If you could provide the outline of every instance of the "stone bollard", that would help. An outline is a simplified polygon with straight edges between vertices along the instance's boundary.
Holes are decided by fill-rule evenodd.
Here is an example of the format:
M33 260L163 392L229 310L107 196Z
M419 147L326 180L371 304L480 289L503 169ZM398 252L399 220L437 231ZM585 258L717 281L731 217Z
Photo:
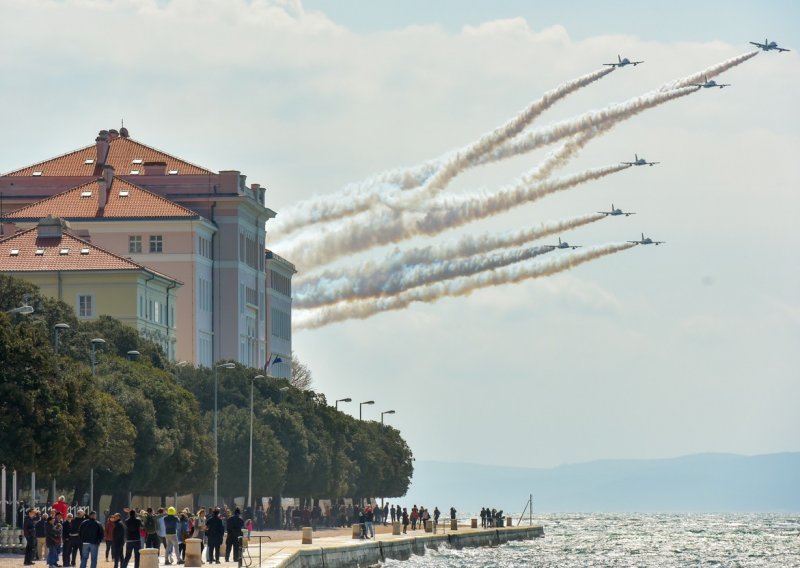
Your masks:
M400 535L401 533L401 522L399 521L395 521L393 522L392 523L392 535Z
M431 520L425 520L424 523L424 529L426 533L432 533L433 531L433 525Z
M471 522L470 527L473 529L477 529L478 527L478 519L476 518L471 518Z
M302 532L302 544L312 544L312 528L310 527L303 527Z
M185 562L184 566L188 568L196 568L202 566L201 553L201 539L197 538L190 538L185 541L186 550L185 548Z
M505 526L508 527L512 527L513 525L513 521L512 517L508 516L510 517L506 517L506 521Z
M457 523L457 519L451 519L450 522L450 530L457 530L458 526Z
M140 568L159 568L159 549L148 548L140 549Z
M352 538L355 539L360 539L361 537L361 525L358 523L353 523L352 528Z

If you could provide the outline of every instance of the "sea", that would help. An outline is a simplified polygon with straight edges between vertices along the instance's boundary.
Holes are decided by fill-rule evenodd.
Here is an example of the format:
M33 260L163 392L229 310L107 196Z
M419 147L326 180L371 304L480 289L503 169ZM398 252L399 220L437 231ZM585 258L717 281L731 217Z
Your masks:
M533 516L533 524L543 525L545 537L527 541L515 541L497 547L427 550L424 556L414 556L408 561L389 560L383 565L392 568L528 567L657 567L661 568L696 567L710 568L767 567L773 568L800 567L800 515L780 514L546 514Z

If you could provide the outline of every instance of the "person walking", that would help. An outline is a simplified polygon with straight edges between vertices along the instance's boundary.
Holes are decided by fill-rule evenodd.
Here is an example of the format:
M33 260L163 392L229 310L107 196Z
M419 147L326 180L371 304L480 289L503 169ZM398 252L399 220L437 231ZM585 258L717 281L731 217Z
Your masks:
M26 540L25 556L24 561L24 565L33 565L36 552L36 523L35 519L36 513L35 509L30 508L26 517L23 523L23 534Z
M180 522L176 515L176 511L174 507L168 507L167 514L164 518L164 522L166 538L165 565L169 565L172 564L172 555L175 554L176 562L179 558L178 541L178 534Z
M125 527L125 556L122 564L122 568L127 568L132 553L134 557L134 568L139 568L140 556L140 550L142 545L140 532L142 527L141 522L137 517L136 511L133 508L128 511L128 518Z
M200 508L197 513L195 520L194 527L193 537L201 540L201 559L206 541L206 521L205 510L204 508Z
M240 508L235 508L233 516L227 520L226 557L226 562L230 561L229 560L231 550L233 550L234 562L238 562L241 551L241 538L243 534L242 530L244 526L244 522L240 515Z
M69 530L70 566L75 566L78 553L80 550L81 556L81 562L83 559L83 552L81 547L80 532L80 527L86 519L85 513L83 509L78 509L76 516L72 519ZM67 565L65 557L65 567Z
M220 563L219 554L219 550L222 543L224 532L224 526L220 518L218 509L214 509L211 516L206 523L206 527L208 546L208 555L207 559L208 563Z
M103 527L97 520L97 515L96 511L91 511L87 519L82 522L79 529L79 535L81 546L81 561L80 568L86 568L87 561L91 555L91 568L97 568L97 561L100 543L104 540L105 531Z
M365 533L368 538L372 539L375 537L374 524L374 512L371 506L367 505L364 512L365 520Z
M60 548L63 536L63 527L60 521L61 513L57 512L48 519L48 523L46 527L46 540L48 547L48 553L47 560L48 568L58 568L58 564L59 546Z
M155 548L156 550L160 549L160 540L158 534L158 522L152 508L148 507L145 514L143 515L141 520L146 534L145 541L145 548Z
M111 517L113 523L112 532L112 556L114 563L114 568L121 568L123 561L123 552L125 541L125 526L121 520L121 515L118 513L114 513Z
M109 558L109 553L113 551L113 542L114 516L107 511L106 514L106 518L104 530L105 552L105 561L108 562ZM112 558L113 561L113 555Z

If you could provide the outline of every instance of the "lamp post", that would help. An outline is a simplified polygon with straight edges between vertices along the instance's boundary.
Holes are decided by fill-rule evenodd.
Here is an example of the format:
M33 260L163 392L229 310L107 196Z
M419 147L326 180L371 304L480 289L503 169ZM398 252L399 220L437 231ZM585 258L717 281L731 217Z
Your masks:
M382 412L381 413L381 425L384 425L384 415L389 414L395 414L395 410L390 410Z
M106 343L105 339L99 338L92 338L91 341L91 354L92 372L92 376L96 376L96 347ZM94 510L93 503L93 494L94 474L94 470L93 466L90 470L90 510Z
M338 402L352 402L352 398L348 398L350 397L346 398L338 399L335 401L335 408L338 412Z
M248 489L248 505L252 511L253 502L252 499L252 482L253 460L253 432L254 410L254 383L256 379L266 378L264 374L255 375L251 380L250 399L250 429L249 452L249 466Z
M369 400L371 401L367 401L359 403L359 420L362 420L362 406L365 405L374 405L375 401L373 400Z
M235 364L231 362L227 362L215 366L214 371L214 432L215 454L214 481L214 506L218 506L218 489L219 467L218 434L218 374L217 369L221 368L228 369L235 368Z
M23 300L23 305L6 311L6 313L11 314L28 315L34 312L34 308L27 304L27 299Z
M96 374L96 346L107 343L104 339L100 338L92 338L91 341L91 355L92 371L92 375L95 376Z
M59 332L65 330L70 329L70 325L66 323L57 323L53 325L54 331L54 350L57 355L59 351Z

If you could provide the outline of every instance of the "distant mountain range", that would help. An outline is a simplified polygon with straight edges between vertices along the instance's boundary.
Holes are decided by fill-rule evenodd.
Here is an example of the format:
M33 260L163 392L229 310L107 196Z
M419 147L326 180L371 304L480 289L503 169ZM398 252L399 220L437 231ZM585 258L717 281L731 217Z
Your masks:
M426 461L416 461L412 483L407 496L396 501L409 506L414 503L430 507L437 506L445 512L452 505L466 515L488 506L519 514L532 493L535 512L800 512L800 452L748 456L725 454L700 454L670 459L648 460L606 460L540 469Z

